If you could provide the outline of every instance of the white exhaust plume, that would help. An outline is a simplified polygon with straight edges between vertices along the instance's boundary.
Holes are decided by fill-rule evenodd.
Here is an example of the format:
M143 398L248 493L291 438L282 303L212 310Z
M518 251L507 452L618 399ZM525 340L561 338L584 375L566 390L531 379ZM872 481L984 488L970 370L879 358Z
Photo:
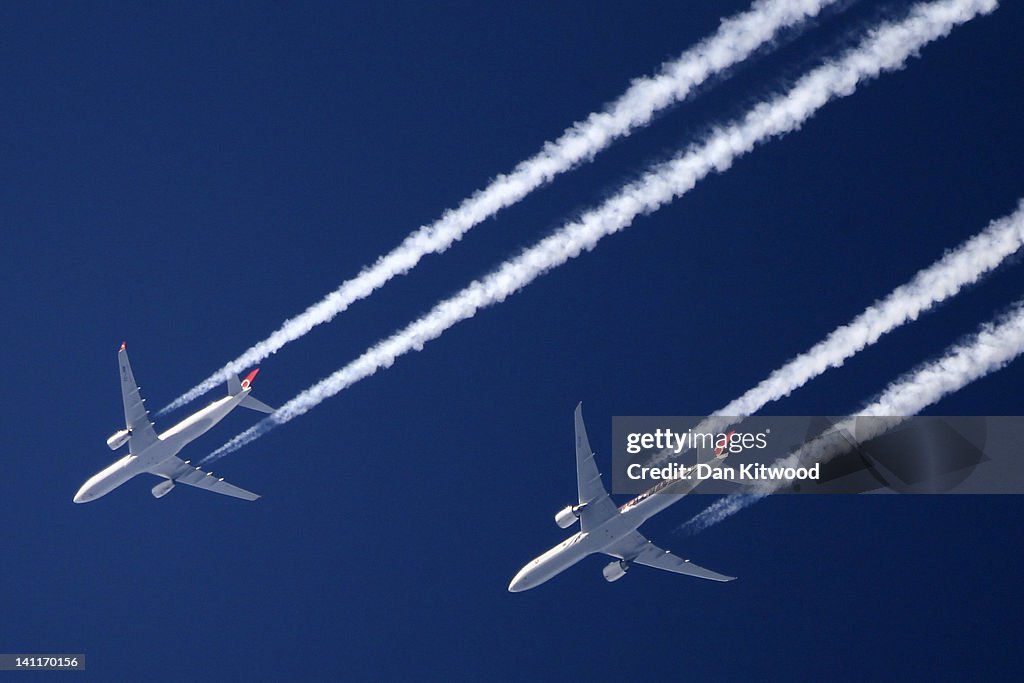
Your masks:
M830 368L838 367L855 354L878 341L881 336L908 322L915 320L935 305L953 296L995 268L1024 245L1024 200L1020 200L1016 212L992 222L982 231L943 256L940 260L917 273L911 281L898 287L883 299L870 306L848 323L836 329L823 340L807 351L793 358L757 385L700 423L693 431L715 433L722 432L735 422L733 418L751 415L768 403L783 398ZM670 449L654 455L651 459L653 465L680 454Z
M859 83L900 66L924 45L951 32L952 28L997 7L997 0L940 0L914 6L904 21L885 24L871 31L858 47L803 76L788 93L755 106L740 122L716 130L705 142L667 162L660 164L598 207L591 210L445 301L399 332L367 350L362 356L296 396L273 414L237 436L205 458L203 462L211 462L255 440L277 425L286 423L358 381L392 364L398 356L421 347L461 320L472 317L481 308L500 302L549 270L594 247L600 239L629 225L638 214L650 213L693 188L698 181L714 171L726 171L734 160L768 139L796 129L832 98L852 95Z
M280 328L159 411L160 416L180 407L218 386L230 375L236 375L345 311L351 304L370 295L394 277L409 272L425 255L443 252L475 226L582 162L588 161L614 141L649 123L655 114L686 98L699 84L741 62L774 39L780 31L797 25L839 0L757 0L748 11L722 21L717 32L683 53L679 58L663 65L657 75L636 80L620 98L565 130L559 138L545 144L540 152L519 164L508 174L499 175L485 188L474 193L453 210L447 211L440 219L413 232L400 245L298 315L285 321Z
M939 359L926 363L890 384L875 400L857 414L867 416L892 418L887 420L873 420L860 423L856 432L859 440L866 440L879 435L948 395L978 379L1001 369L1024 351L1024 300L1016 303L1011 312L982 326L981 330L967 340L954 345ZM760 482L749 494L731 494L719 500L684 524L680 529L693 535L713 526L777 490L786 482ZM799 467L827 461L849 449L849 442L843 439L818 438L773 463L772 467ZM830 431L844 430L854 434L854 417L835 424ZM874 428L875 433L864 433L864 424Z
M768 402L782 398L831 367L838 367L846 360L900 325L913 320L936 304L955 295L966 286L976 282L985 274L997 267L1004 259L1018 251L1024 242L1024 201L1020 201L1016 211L1010 215L992 222L986 229L946 254L937 262L916 274L911 281L895 289L884 299L875 303L847 324L838 328L822 341L777 370L755 387L716 412L720 415L745 416L757 411Z

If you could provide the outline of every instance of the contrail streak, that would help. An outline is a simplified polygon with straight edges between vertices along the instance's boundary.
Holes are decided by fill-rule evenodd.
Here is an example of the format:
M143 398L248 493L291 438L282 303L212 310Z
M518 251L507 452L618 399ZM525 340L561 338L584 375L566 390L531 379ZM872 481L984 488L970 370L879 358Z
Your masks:
M890 384L878 397L857 415L892 418L888 420L871 420L857 424L858 441L870 439L894 427L902 421L970 383L1002 368L1024 352L1024 299L1016 303L1011 312L985 325L967 340L952 346L939 359L926 363ZM782 487L786 482L759 482L753 494L732 494L719 500L684 524L681 529L690 533L698 533L720 522ZM844 439L819 438L811 441L787 456L776 461L771 467L798 467L826 461L849 449L849 442ZM836 424L830 431L854 433L854 416ZM865 424L873 429L875 433L865 433Z
M540 152L517 165L510 173L497 176L486 188L479 190L433 223L419 228L394 249L300 314L285 321L280 328L159 411L161 416L190 402L237 373L248 368L346 310L353 302L363 299L395 277L407 273L427 254L442 252L478 224L519 201L534 190L581 163L588 161L616 140L649 123L655 114L686 98L699 84L748 58L753 52L771 42L780 31L797 25L839 0L759 0L746 12L724 20L716 33L683 53L678 59L664 64L655 76L637 79L620 98L565 130L555 141L546 143Z
M1020 200L1016 211L1008 216L992 221L984 230L969 239L930 266L920 271L907 283L898 287L883 299L873 304L852 320L834 330L823 340L805 352L793 358L757 385L700 423L693 431L713 433L723 432L739 418L755 413L768 403L783 398L830 368L838 367L855 354L878 341L881 336L918 317L937 304L953 296L995 268L1024 245L1024 200ZM652 456L651 461L653 465L680 454L670 449Z
M381 368L390 366L398 356L421 347L461 320L472 317L479 309L501 301L549 270L594 247L601 238L627 227L639 214L650 213L693 188L698 181L714 171L726 171L736 159L768 139L796 129L830 100L852 94L859 83L900 66L924 45L951 32L952 28L996 7L996 0L942 0L914 6L904 21L884 24L872 31L857 48L803 76L788 93L755 106L740 122L716 130L705 142L655 168L598 207L591 210L445 301L400 331L367 350L362 356L296 396L273 414L237 436L205 458L204 462L215 460L255 440L274 427L287 422Z
M916 275L911 281L895 289L884 299L872 305L846 325L838 328L822 341L777 370L755 387L718 411L720 415L748 416L767 403L784 397L827 369L840 366L844 361L902 324L913 320L936 304L955 295L966 286L976 282L985 274L997 267L1004 259L1018 251L1024 242L1024 200L1013 214L989 223L988 227Z

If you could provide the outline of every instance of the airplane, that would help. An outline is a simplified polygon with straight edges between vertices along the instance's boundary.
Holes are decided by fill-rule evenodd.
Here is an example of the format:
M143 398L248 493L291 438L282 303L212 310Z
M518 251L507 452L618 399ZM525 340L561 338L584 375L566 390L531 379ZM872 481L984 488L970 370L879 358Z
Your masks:
M139 474L151 473L164 479L150 491L155 498L162 498L179 483L250 501L258 499L259 495L233 485L177 457L178 453L189 443L210 429L239 405L264 413L273 413L274 409L251 396L251 385L259 369L253 370L241 383L234 375L227 380L228 396L219 399L185 419L158 436L145 408L127 356L126 344L122 343L118 353L126 427L107 438L107 446L114 451L129 443L129 453L86 481L72 499L76 503L90 502L106 494Z
M589 555L600 553L615 559L601 571L606 581L613 582L623 577L633 564L637 564L695 577L722 582L732 581L736 578L708 570L655 545L637 530L644 522L688 493L700 483L699 479L666 479L617 509L601 482L582 418L582 403L575 409L575 427L578 486L578 504L568 506L555 515L555 524L564 529L579 521L580 531L533 560L519 571L507 587L510 592L520 592L536 587L573 566ZM721 466L727 454L717 453L709 464L713 469Z

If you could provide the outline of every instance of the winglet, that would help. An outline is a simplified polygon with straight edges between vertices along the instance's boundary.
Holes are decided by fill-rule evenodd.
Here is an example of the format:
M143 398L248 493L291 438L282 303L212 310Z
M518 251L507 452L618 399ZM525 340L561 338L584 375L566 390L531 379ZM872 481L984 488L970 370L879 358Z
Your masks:
M126 341L123 341L120 347L119 351L124 351L126 348Z
M241 383L241 389L248 389L255 377L259 371L259 368L257 367L249 373L249 374Z

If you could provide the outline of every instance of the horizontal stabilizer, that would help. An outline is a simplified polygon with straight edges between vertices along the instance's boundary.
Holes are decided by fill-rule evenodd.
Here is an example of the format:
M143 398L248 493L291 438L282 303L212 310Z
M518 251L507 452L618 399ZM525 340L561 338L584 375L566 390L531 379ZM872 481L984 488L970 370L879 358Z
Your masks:
M240 403L241 406L257 411L269 414L274 413L275 409L260 401L250 394L249 393Z
M229 375L227 379L228 396L236 396L244 391L250 392L252 382L259 368L252 370L245 379L240 381L236 375ZM251 393L247 394L238 405L260 412L270 414L275 412L274 408L260 401L251 395Z

